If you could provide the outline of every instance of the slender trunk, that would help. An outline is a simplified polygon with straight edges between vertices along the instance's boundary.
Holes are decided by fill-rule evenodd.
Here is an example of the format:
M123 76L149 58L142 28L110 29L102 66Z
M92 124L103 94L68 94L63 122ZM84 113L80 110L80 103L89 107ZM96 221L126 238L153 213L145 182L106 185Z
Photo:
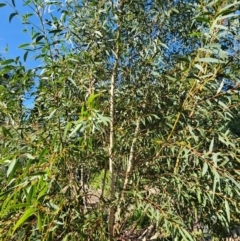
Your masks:
M112 202L115 198L115 177L114 164L115 166L114 159L114 150L113 152L114 144L114 96L115 82L117 74L117 69L118 65L117 62L118 60L116 58L115 62L111 79L110 98L110 116L111 120L110 125L110 133L109 140L110 138L109 151L109 162L110 182L110 197ZM115 209L113 205L111 205L109 212L108 228L109 230L110 240L113 240L114 234L114 223Z
M128 160L128 164L126 172L125 177L123 188L123 191L126 190L127 186L129 182L129 177L133 167L133 162L135 146L137 141L138 136L140 127L140 122L141 118L139 116L136 122L136 126L134 134L134 136L131 147L130 152L129 158Z
M124 179L123 189L121 195L119 199L118 204L116 215L116 220L117 222L120 218L121 212L121 203L124 201L125 195L124 195L127 188L127 186L129 182L129 178L134 165L134 161L133 163L134 157L134 152L138 136L139 136L140 124L141 119L142 118L138 117L136 122L136 126L133 139L132 142L130 150L129 158L128 160L127 167L125 175L125 181ZM119 227L116 227L116 229L119 229Z
M118 70L119 54L120 56L119 50L120 42L121 30L122 20L122 16L124 4L124 0L119 1L119 12L118 29L115 48L114 50L115 54L115 60L112 72L110 87L110 126L109 147L109 161L110 183L110 197L112 202L109 211L108 227L109 235L109 241L113 241L114 237L114 228L116 208L114 203L113 202L115 199L115 172L114 167L115 169L114 147L114 101L115 83L117 78Z

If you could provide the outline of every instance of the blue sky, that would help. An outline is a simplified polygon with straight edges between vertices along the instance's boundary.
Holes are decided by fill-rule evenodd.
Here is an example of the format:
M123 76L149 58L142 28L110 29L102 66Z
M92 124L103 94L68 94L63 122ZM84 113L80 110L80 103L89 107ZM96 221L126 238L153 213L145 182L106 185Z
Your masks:
M41 63L35 60L33 56L29 52L28 58L24 64L23 57L25 52L23 49L19 49L18 46L22 44L31 42L30 34L22 30L27 27L23 25L19 16L17 15L13 17L9 24L9 18L10 14L15 12L15 10L7 5L0 8L0 56L4 57L5 59L9 59L13 58L14 59L19 56L23 64L27 69L36 67L40 65ZM26 13L30 12L30 9L22 5L22 1L15 1L17 10L21 13ZM24 105L27 107L32 108L34 104L33 102L33 98L28 98L27 95L24 97L27 98L24 102Z
M17 56L21 56L21 57L25 54L24 50L18 48L18 46L24 43L27 43L31 41L31 39L28 33L24 33L23 30L26 27L22 25L21 20L19 16L14 16L12 19L11 23L9 23L9 17L11 13L15 12L14 9L7 5L5 7L1 7L0 10L0 55L7 59L12 58L16 58ZM40 64L39 62L35 61L31 54L29 58L26 62L26 66L29 68L35 67ZM18 10L22 13L26 13L31 10L26 7L22 6L21 1L16 1L16 6ZM5 50L8 49L8 51ZM23 60L22 57L21 60Z

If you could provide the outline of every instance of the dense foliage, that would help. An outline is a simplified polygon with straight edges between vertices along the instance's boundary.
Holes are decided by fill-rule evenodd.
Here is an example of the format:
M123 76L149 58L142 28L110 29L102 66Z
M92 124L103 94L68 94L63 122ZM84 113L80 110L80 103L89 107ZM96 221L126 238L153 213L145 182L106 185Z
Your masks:
M143 0L97 1L47 1L29 0L23 1L31 13L25 14L19 12L14 0L0 3L1 7L11 6L14 11L9 18L20 16L24 27L29 27L32 43L24 43L19 47L25 49L24 62L30 54L42 60L42 66L32 70L26 70L20 60L2 60L0 72L1 89L0 102L1 121L0 144L0 177L3 188L0 193L0 240L125 240L148 239L201 240L206 233L217 238L226 236L239 221L240 207L239 86L239 49L240 39L239 11L240 3L226 0L210 1L205 0L195 1L188 0L166 1ZM40 82L34 95L34 108L30 110L21 104L23 96L31 87L35 78Z

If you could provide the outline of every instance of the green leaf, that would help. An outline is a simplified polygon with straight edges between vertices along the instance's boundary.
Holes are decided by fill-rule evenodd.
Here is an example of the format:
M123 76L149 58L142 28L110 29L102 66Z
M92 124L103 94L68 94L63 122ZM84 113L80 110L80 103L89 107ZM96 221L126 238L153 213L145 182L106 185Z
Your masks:
M195 18L196 21L201 22L210 23L210 20L208 18L202 17L199 17Z
M32 160L36 159L34 156L28 153L23 154L29 159Z
M96 94L92 93L87 100L87 106L93 108L94 106L93 107L94 101L95 99L100 96L100 93Z
M13 228L13 232L15 232L17 228L18 228L23 224L24 224L25 221L36 212L37 208L35 207L30 207L30 208L26 210L19 220L17 222Z
M34 40L37 36L41 35L39 32L35 33L36 32L32 32L32 40Z
M77 125L76 126L70 134L69 137L73 136L83 125L82 121L81 123L80 123Z
M227 176L226 177L232 181L236 186L240 191L240 183L235 180L235 179L230 176L225 175Z
M0 7L3 7L7 4L4 3L0 3Z
M38 158L40 161L44 161L42 160L45 155L49 152L49 149L47 148L45 148L40 154Z
M46 174L46 172L44 171L37 171L39 172L29 173L28 176L38 176L39 177Z
M54 29L56 30L52 30L48 32L51 33L55 34L63 31L61 30L63 29Z
M6 60L1 62L2 65L8 65L15 62L15 60L13 59L8 59Z
M9 22L11 22L12 18L17 15L19 14L16 12L11 14L10 14L9 18Z
M214 137L211 141L209 148L209 153L212 153L214 144Z
M26 62L29 51L27 51L24 53L23 60L24 58L24 62Z
M13 137L9 129L8 129L3 126L2 127L2 132L5 137L8 136L12 138L13 138Z
M223 79L218 89L216 94L219 94L223 87L224 83L224 79Z
M98 115L99 122L101 122L105 125L109 125L108 124L110 121L110 117L106 117L101 115Z
M54 113L58 110L56 109L54 109L47 118L49 120L53 117Z
M218 163L218 153L213 153L212 158L214 165L214 167L217 167Z
M192 127L189 125L188 124L188 128L191 135L193 137L195 142L199 141L198 140L198 137L193 131Z
M72 123L70 122L68 122L65 128L63 136L63 141L66 141L67 134L69 130L71 127Z
M15 0L12 0L12 4L15 8L16 7L15 2Z
M239 5L239 1L233 1L235 2L227 5L226 5L222 8L220 13L224 12L225 10L229 9L234 6L237 5Z
M227 216L228 222L230 222L230 211L229 204L226 198L225 201L225 208Z
M217 20L220 21L218 20L222 20L228 18L238 17L240 15L236 13L230 13L230 14L219 17L218 18Z
M43 224L42 219L43 221L43 216L41 212L39 210L38 215L38 220L37 225L39 230L41 231L42 230Z
M188 232L188 231L183 228L179 228L179 232L180 232L183 238L183 240L187 240L186 241L188 240L190 241L194 241L194 240Z
M222 106L225 110L229 109L228 106L221 101L218 101L218 104Z
M213 200L214 200L216 189L217 184L219 181L219 175L216 169L215 168L214 166L212 169L213 176L214 174L213 187L213 191L212 189L213 195Z
M19 44L18 48L24 48L29 46L31 44L27 43L25 43L20 45Z
M20 204L9 205L7 209L8 210L17 210L18 209L30 207L32 205L29 203L18 203Z
M206 173L208 169L208 165L207 162L204 162L203 168L202 171L202 175L203 177Z
M35 41L37 43L38 42L46 36L43 35L41 35L37 37Z
M49 186L45 183L43 181L43 184L42 182L40 186L41 190L37 197L37 200L39 200L46 195L49 189ZM43 178L39 179L42 180L42 179Z
M26 199L27 199L27 203L31 203L32 199L33 192L34 186L33 185L29 188L28 193Z
M203 73L204 73L204 70L202 66L198 64L195 64L195 67L198 69Z
M199 58L198 60L199 62L212 63L222 63L226 62L215 58L207 57L209 58Z
M18 159L13 159L11 162L11 163L8 168L7 173L7 177L9 177L11 173L11 176L13 175L15 171L18 164Z

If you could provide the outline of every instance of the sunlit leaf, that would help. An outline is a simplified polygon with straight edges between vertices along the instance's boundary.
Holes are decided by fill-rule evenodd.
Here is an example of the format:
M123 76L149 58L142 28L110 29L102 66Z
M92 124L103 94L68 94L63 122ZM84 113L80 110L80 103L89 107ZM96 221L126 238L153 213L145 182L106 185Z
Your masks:
M7 171L7 177L11 176L10 175L10 174L13 175L16 170L16 168L18 164L18 159L13 159L10 164Z
M29 207L31 208L27 208L23 215L21 217L14 226L13 228L13 232L15 232L20 226L24 224L27 219L33 215L34 215L37 209L36 207Z
M212 153L213 152L214 142L214 137L211 141L209 148L209 153Z
M15 60L13 59L8 59L6 60L1 62L2 65L7 65L15 62Z
M198 60L199 62L212 63L224 63L224 61L214 58L209 57L207 58L199 58Z
M24 48L29 46L31 44L25 43L20 45L19 44L18 48Z
M202 175L203 177L206 173L208 169L208 165L207 162L204 162L203 168L202 171Z
M41 212L39 210L38 215L38 219L37 226L38 224L38 229L41 231L43 227L43 216Z

